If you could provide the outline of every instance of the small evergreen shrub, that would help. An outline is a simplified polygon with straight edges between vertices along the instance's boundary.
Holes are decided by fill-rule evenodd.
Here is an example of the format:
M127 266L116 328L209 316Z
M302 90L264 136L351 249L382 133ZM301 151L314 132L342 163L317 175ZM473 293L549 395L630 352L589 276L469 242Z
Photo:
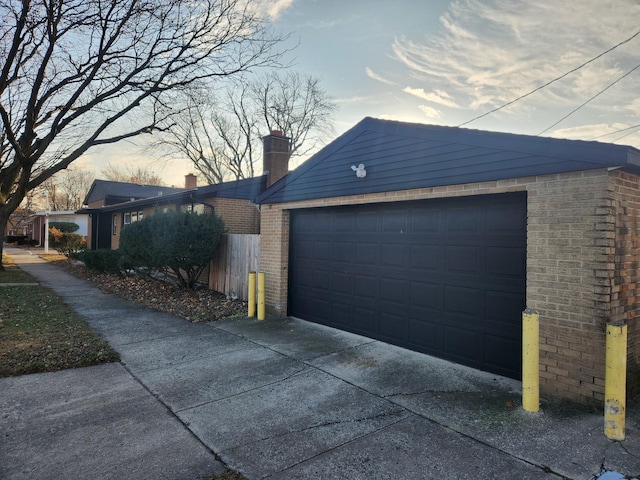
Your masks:
M122 230L120 238L120 250L125 264L141 271L156 270L174 274L183 286L193 289L199 276L215 254L224 230L224 224L221 218L211 213L201 214L189 212L170 211L147 216L142 220L125 226Z
M121 274L121 255L118 250L102 249L98 249L96 250L85 250L71 254L71 258L72 258L82 261L88 269L94 271L102 273Z
M75 223L71 222L49 222L49 227L50 229L54 228L58 230L63 233L74 233L79 229L79 225Z

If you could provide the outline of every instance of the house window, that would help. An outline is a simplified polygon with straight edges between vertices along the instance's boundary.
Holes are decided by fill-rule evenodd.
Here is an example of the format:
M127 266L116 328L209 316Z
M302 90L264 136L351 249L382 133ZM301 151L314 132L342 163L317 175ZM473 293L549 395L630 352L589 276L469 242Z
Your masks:
M123 225L127 225L131 223L131 213L126 213L124 214Z
M112 217L112 233L113 235L117 235L118 219L118 215L114 214Z
M138 212L133 212L129 215L131 215L131 221L132 223L138 221Z

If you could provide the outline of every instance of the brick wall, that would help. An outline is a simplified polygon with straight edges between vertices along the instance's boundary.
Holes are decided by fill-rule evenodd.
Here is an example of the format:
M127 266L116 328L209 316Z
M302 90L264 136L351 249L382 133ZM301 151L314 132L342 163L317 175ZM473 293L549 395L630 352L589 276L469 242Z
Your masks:
M616 171L611 175L612 179L609 186L612 207L607 211L606 220L615 230L615 244L609 242L607 254L609 258L613 257L615 267L614 274L609 283L611 302L610 319L615 322L625 322L628 326L628 370L627 379L629 396L640 393L640 297L637 290L639 285L638 270L640 266L640 234L637 221L640 217L640 177L622 172Z
M205 201L208 204L213 206L215 213L223 218L228 233L237 234L255 234L260 233L260 212L255 204L247 200L223 198L212 198Z
M344 205L527 191L528 205L527 274L527 307L539 310L541 322L541 389L544 394L564 397L590 404L602 404L604 394L605 323L610 320L625 320L629 325L629 344L630 386L633 392L637 388L640 364L640 326L637 321L639 304L635 292L638 261L638 243L636 219L640 213L640 200L638 178L628 174L602 169L590 171L451 186L313 200L284 204L262 205L261 270L267 273L266 303L276 312L286 315L289 225L289 209Z

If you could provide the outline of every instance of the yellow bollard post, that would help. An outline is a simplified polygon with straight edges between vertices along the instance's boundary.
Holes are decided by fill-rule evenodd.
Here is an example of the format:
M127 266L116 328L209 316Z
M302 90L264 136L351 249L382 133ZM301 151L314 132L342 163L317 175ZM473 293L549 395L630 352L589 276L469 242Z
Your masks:
M606 331L605 405L604 410L604 432L607 438L614 440L625 440L626 392L627 350L627 325L620 323L608 323Z
M523 328L522 349L522 401L523 409L530 412L539 412L539 315L537 311L532 309L526 308L522 315Z
M254 317L256 314L256 272L251 271L253 272L249 272L248 285L248 317Z
M266 316L265 305L265 273L261 272L258 275L258 311L257 316L258 320L265 320Z

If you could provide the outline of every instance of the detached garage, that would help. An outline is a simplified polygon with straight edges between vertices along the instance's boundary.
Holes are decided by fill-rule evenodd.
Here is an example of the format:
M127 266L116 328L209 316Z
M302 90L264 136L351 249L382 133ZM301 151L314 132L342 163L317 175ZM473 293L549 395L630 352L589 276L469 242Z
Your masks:
M402 123L367 118L257 197L262 209L261 269L267 273L267 304L276 312L335 327L498 374L518 378L521 371L521 311L526 307L538 309L541 320L541 379L543 392L595 404L603 402L606 322L616 321L628 324L628 375L630 394L640 388L640 329L636 279L640 250L638 223L640 212L640 152L631 147Z

